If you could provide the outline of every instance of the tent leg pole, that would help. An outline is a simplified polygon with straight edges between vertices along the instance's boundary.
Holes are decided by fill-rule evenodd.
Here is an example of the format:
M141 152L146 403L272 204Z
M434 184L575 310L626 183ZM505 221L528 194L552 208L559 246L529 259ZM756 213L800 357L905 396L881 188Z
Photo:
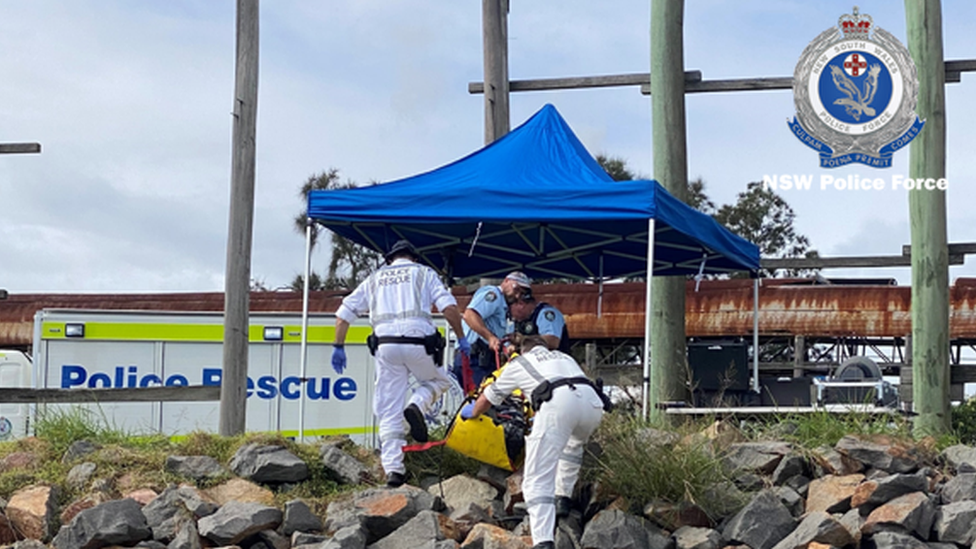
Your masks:
M597 318L602 318L602 306L604 290L604 282L603 278L604 268L604 258L602 252L599 259L599 278L598 299L598 303Z
M759 279L758 277L754 279L753 297L754 295L753 304L753 390L756 394L760 393L759 376L759 343L758 326L759 320L758 316L759 304Z
M655 231L655 221L652 217L648 222L648 241L647 258L645 314L644 354L643 361L643 420L648 420L651 407L650 367L652 323L652 288L654 257Z
M300 379L302 385L306 384L307 364L307 338L309 308L311 257L311 248L312 220L307 218L306 231L305 262L304 269L303 289L302 322L300 350ZM307 387L300 392L299 401L299 416L298 443L304 442L305 398Z

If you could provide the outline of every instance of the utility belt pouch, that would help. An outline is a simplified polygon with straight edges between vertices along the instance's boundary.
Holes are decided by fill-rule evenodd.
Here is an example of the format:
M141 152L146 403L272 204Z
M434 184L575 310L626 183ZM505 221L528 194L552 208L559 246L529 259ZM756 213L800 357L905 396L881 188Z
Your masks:
M493 353L488 345L480 338L471 346L471 356L477 358L478 364L481 369L489 371L493 370L493 366L495 362Z
M444 352L446 345L446 340L442 334L437 329L434 332L424 338L424 346L427 354L431 356L436 366L441 367L444 362Z
M370 334L367 338L366 343L371 355L374 357L379 344L379 338L374 334Z
M533 411L538 411L543 403L547 402L552 399L554 386L549 380L543 380L532 392L530 396L530 400Z

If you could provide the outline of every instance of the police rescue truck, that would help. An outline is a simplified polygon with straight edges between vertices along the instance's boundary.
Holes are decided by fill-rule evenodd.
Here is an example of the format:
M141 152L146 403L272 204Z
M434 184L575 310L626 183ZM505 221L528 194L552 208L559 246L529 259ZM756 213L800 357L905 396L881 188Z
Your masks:
M41 310L34 317L33 365L23 354L0 350L0 387L73 388L133 388L159 386L220 386L222 375L223 315L219 313L178 313L149 311ZM372 413L374 362L365 343L372 330L364 317L351 326L345 343L349 366L341 376L332 371L331 360L335 315L309 315L305 383L301 371L301 316L294 313L257 313L250 315L246 418L246 431L278 432L291 438L300 435L300 412L305 412L301 430L305 437L345 434L364 444L375 445L376 424ZM43 413L54 408L84 407L94 413L94 419L128 433L186 434L195 431L218 432L219 401L205 402L106 402L95 404L43 404L34 409L22 404L0 404L0 428L11 437L30 433L29 417ZM441 402L445 414L452 414L461 397L459 388L454 388ZM447 332L444 318L435 315L435 323L442 332Z

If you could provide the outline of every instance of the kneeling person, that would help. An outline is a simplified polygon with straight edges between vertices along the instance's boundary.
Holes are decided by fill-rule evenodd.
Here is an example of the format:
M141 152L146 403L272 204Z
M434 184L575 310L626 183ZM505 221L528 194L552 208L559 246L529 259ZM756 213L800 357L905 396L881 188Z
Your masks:
M527 438L525 463L522 488L530 519L531 531L534 547L541 549L554 547L557 498L566 503L571 496L582 464L584 445L601 422L603 411L603 401L595 388L572 357L559 351L548 351L545 339L539 336L523 336L520 343L522 354L510 361L496 381L486 387L476 401L465 406L461 413L462 418L469 419L484 413L494 404L499 404L516 389L521 389L524 394L531 395L536 412L531 434ZM550 391L537 390L541 385L550 386Z

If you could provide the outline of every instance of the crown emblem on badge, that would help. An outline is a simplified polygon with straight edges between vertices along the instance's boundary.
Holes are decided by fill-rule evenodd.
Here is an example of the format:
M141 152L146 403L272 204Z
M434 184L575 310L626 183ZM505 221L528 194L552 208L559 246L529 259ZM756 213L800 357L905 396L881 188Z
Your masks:
M874 19L867 15L861 15L857 6L853 6L853 14L844 14L839 18L838 23L845 39L867 39Z

